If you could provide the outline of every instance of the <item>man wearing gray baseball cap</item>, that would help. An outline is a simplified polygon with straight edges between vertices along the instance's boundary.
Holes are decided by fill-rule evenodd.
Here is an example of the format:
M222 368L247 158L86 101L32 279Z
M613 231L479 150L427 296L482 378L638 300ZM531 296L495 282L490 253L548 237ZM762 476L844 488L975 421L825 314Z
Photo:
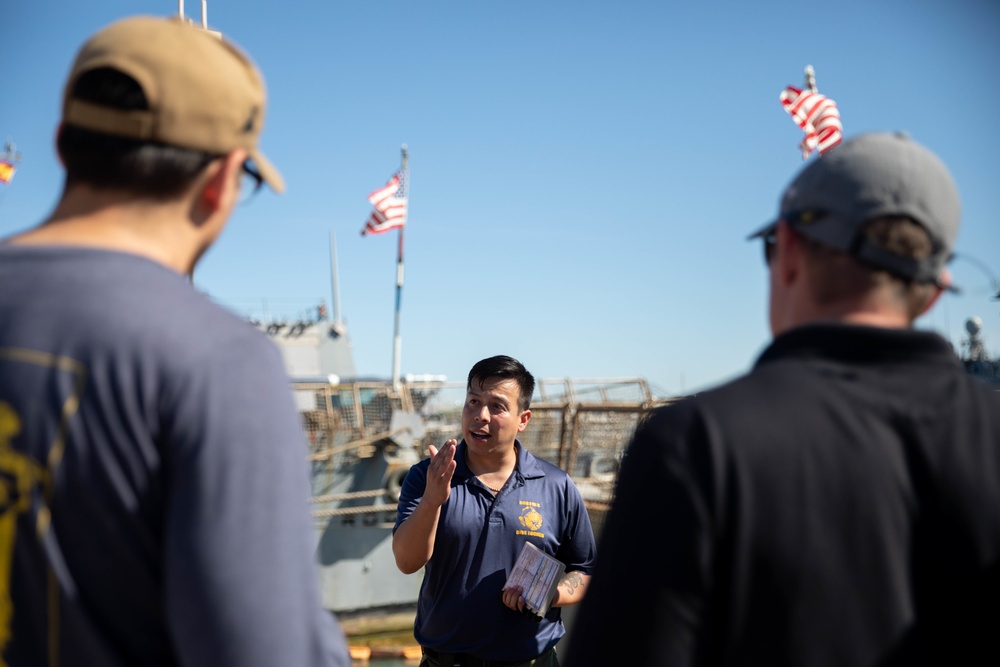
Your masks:
M777 219L750 237L763 240L769 273L771 342L747 376L659 410L638 429L623 461L613 508L602 533L592 585L573 628L565 666L598 665L677 665L864 666L1000 663L995 635L1000 615L1000 394L967 375L944 338L911 327L950 284L946 265L958 230L959 200L951 176L936 155L903 135L869 134L847 141L806 166L785 190Z
M351 663L342 633L320 603L309 496L307 447L278 350L251 326L196 292L187 277L224 228L240 196L263 182L281 192L283 179L257 148L266 106L263 79L251 60L233 44L179 20L139 17L118 21L94 35L79 51L66 84L57 147L66 170L65 187L52 214L37 227L0 242L0 665L271 667L277 665L345 667Z

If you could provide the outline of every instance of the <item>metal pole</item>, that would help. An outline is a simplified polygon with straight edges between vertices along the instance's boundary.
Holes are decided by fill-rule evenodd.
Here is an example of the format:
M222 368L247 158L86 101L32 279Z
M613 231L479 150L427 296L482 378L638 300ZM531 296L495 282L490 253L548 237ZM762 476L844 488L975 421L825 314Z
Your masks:
M396 281L395 315L393 361L393 389L398 392L401 388L400 377L401 339L400 330L401 296L404 279L404 239L405 219L404 225L399 227ZM401 179L405 179L407 186L407 198L409 185L408 180L408 154L407 147L404 143L401 149Z
M178 17L182 22L184 19L184 0L178 0Z
M818 91L815 79L815 73L814 69L811 65L807 65L805 69L805 84L807 89L814 93Z
M207 19L207 0L201 0L201 16L202 28L207 30L208 26Z
M335 238L335 234L331 229L330 236L331 268L332 298L332 312L331 314L334 324L341 324L339 285Z

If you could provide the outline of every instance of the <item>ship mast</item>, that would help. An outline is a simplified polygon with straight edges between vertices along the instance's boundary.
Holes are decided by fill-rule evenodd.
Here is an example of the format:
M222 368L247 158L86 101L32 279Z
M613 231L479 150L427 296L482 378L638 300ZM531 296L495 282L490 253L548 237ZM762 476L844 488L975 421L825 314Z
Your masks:
M331 270L332 306L332 323L338 333L343 330L340 305L339 281L336 248L335 234L331 229L330 236Z
M207 14L207 0L201 0L201 28L213 35L220 38L222 37L221 32L209 29L208 27ZM193 23L193 20L185 18L184 6L185 0L178 0L178 10L177 14L179 19L183 22Z
M201 28L208 30L207 15L207 0L201 0ZM185 0L178 0L178 18L184 21L185 17Z

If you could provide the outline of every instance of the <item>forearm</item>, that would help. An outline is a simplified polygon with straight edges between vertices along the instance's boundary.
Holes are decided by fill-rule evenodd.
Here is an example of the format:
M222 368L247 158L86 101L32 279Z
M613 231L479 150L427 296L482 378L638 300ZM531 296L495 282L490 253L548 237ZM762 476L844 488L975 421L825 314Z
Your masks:
M425 565L433 554L436 534L440 513L440 505L435 506L423 498L409 517L398 527L393 536L392 547L398 569L405 574L412 574Z
M566 607L580 603L583 599L589 586L591 576L578 571L573 571L565 573L557 586L556 595L552 603L551 607Z

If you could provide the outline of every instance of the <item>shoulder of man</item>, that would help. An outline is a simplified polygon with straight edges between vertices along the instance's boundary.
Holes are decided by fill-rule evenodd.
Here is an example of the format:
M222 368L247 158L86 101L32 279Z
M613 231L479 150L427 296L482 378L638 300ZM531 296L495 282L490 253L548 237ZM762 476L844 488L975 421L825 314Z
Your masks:
M546 484L556 484L567 481L573 484L571 476L565 471L558 466L546 460L532 454L530 450L524 447L524 452L520 464L522 466L521 473L526 480L539 479L544 479Z
M184 350L189 355L225 353L225 348L234 345L245 351L248 347L280 353L253 324L215 302L174 271L143 257L120 252L88 249L68 249L59 257L58 270L72 274L84 273L77 289L85 292L90 302L87 309L94 319L133 338L133 344ZM98 276L86 275L99 268Z
M638 426L624 457L645 460L647 456L678 460L704 457L706 446L712 443L724 445L728 440L725 436L744 432L747 427L771 412L786 409L769 397L769 387L774 380L756 370L729 382L658 408L648 415Z

